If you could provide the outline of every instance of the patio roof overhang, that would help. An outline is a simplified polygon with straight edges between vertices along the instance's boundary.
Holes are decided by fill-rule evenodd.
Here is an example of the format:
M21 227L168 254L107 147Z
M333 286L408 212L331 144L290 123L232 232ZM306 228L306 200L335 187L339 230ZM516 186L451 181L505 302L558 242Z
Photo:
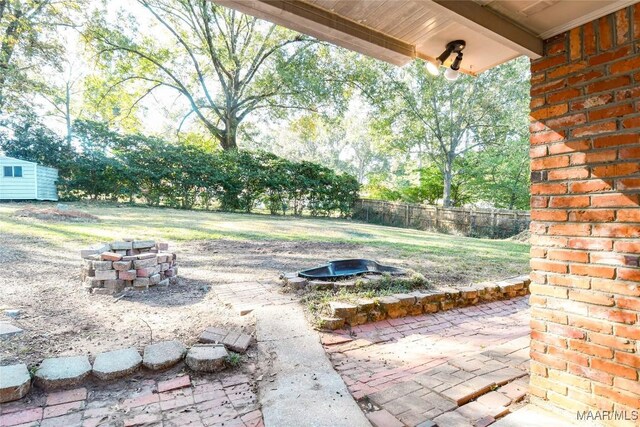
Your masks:
M635 2L634 0L585 0L580 2L563 0L212 0L217 3L384 61L401 66L416 58L433 59L443 51L447 42L458 39L467 40L462 70L471 74L477 74L521 55L536 59L542 55L543 40L598 18Z

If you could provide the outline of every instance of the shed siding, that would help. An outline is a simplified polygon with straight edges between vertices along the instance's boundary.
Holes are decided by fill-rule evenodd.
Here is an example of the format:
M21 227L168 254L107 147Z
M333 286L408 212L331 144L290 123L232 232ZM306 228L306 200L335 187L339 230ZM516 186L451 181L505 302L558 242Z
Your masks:
M58 177L58 173L57 169L39 166L35 163L9 157L0 156L0 200L58 200L56 187L55 183ZM4 166L22 166L23 177L4 177Z
M57 201L58 199L56 183L58 179L58 173L57 169L37 165L37 196L38 200L48 200Z
M0 200L7 200L35 199L36 193L35 187L36 173L35 169L36 165L33 163L7 157L0 157ZM4 177L4 166L22 166L23 176L18 178L14 177Z

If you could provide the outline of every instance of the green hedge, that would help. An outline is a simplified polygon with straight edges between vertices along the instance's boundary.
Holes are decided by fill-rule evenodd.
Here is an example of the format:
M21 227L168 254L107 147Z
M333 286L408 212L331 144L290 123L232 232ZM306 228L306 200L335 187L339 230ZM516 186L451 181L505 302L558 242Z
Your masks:
M19 130L12 139L0 140L0 146L7 154L59 168L61 177L59 188L62 196L67 199L105 199L117 201L140 201L155 206L167 206L186 209L216 207L222 210L250 212L261 205L273 214L291 214L300 215L304 212L315 216L350 215L353 206L358 197L359 185L355 177L345 174L337 174L329 168L310 162L292 162L267 152L234 151L230 152L212 151L194 144L175 144L158 138L135 134L123 135L110 130L103 124L87 121L79 121L74 124L74 143L70 144L33 125ZM55 153L50 147L64 147L64 154L51 157L49 153Z

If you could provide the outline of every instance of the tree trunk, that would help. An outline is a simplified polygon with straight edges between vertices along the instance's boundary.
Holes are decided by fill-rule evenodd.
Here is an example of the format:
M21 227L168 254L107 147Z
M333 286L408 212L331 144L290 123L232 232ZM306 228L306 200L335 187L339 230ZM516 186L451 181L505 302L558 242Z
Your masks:
M67 131L66 139L68 144L71 145L72 135L72 124L71 109L70 102L71 104L70 93L70 83L68 82L66 83L65 104L65 116Z
M509 208L511 210L513 210L515 205L517 195L515 191L516 190L512 190L510 197Z
M12 56L13 56L15 46L17 42L19 27L19 20L22 15L19 9L17 12L16 10L14 20L10 22L5 31L2 43L0 46L0 70L3 70L0 73L0 111L1 113L6 101L4 94L6 88L4 87L7 82L8 74Z
M451 206L451 201L452 181L453 177L452 166L448 161L445 165L443 184L444 189L443 192L443 207L447 208Z
M221 145L224 151L232 151L238 149L237 144L237 131L239 123L233 119L225 119L225 129L220 138L219 139Z

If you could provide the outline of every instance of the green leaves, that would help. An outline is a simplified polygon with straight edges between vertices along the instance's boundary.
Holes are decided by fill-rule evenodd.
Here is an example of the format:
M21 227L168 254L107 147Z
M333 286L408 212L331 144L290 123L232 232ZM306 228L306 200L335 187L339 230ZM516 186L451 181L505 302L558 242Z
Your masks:
M313 215L348 215L358 196L359 184L355 178L346 174L337 174L329 168L310 162L292 162L267 152L233 151L212 151L194 143L172 143L165 140L136 133L121 134L112 130L105 123L86 121L75 121L73 145L67 144L37 122L28 122L16 128L14 139L0 138L0 146L7 154L60 168L62 191L66 197L136 201L141 200L150 205L157 206L162 205L185 209L197 207L212 208L216 202L222 210L250 212L258 207L264 207L273 214L290 212L297 215L307 212Z
M137 0L145 15L151 20L152 26L139 25L131 16L114 22L97 15L92 19L85 36L98 53L108 89L104 98L115 88L130 95L124 98L130 109L138 104L138 100L160 88L171 88L186 102L177 108L182 109L177 116L185 118L179 125L179 131L186 120L190 126L199 126L215 137L224 150L238 149L238 132L243 122L257 111L264 111L268 115L278 115L293 109L313 109L321 102L332 97L332 86L323 84L318 78L315 66L319 58L325 57L318 42L294 32L220 6L208 0ZM119 98L111 97L110 102L119 103Z
M463 75L453 82L428 74L422 61L416 61L402 69L392 69L384 65L371 63L368 72L360 72L368 85L374 80L377 90L368 92L369 98L377 113L375 127L389 136L386 151L389 155L400 158L407 156L414 167L414 175L405 178L413 182L401 184L394 189L384 184L379 189L372 185L372 190L410 201L434 201L441 198L445 206L464 204L473 201L493 202L497 205L506 204L498 192L479 190L484 183L488 188L499 176L486 168L481 173L478 165L504 162L505 169L514 169L511 177L527 175L521 166L527 157L527 150L515 142L526 140L528 133L528 61L520 58L475 77ZM524 186L505 186L519 191L515 199L521 200L528 195ZM436 176L440 176L442 189L439 196L435 197L436 187L432 181ZM506 150L512 150L509 156L502 155Z

